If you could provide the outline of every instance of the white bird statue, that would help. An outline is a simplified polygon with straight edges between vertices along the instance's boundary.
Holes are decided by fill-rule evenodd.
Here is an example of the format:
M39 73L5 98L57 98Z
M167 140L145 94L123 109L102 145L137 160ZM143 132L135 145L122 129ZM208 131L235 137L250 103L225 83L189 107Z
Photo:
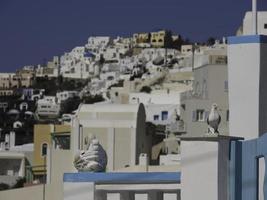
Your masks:
M94 138L90 140L89 145L85 151L80 151L75 155L74 164L75 168L79 171L96 172L104 172L106 168L107 162L107 156L105 151L96 138Z
M217 134L215 133L219 134L218 128L221 121L221 117L218 112L218 107L216 103L213 103L211 109L210 113L207 119L207 124L209 125L208 129L208 133Z

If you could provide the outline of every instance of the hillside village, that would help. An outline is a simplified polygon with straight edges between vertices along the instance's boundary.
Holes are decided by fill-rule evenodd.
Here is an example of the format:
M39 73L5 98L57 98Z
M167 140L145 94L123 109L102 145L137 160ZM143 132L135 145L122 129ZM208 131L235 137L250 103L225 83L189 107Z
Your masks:
M108 159L105 172L174 172L181 171L181 139L202 137L208 134L209 130L207 122L213 104L217 103L220 116L219 135L229 137L229 113L228 68L228 42L226 37L218 40L211 38L205 43L192 43L175 34L168 30L158 30L150 33L135 33L130 37L90 36L86 44L75 47L70 51L54 57L46 63L38 66L25 66L13 73L0 73L0 161L6 164L0 166L0 190L5 190L24 187L28 188L45 184L50 184L47 188L52 199L62 199L63 194L55 191L63 189L63 174L67 172L76 172L73 163L77 150L84 150L89 144L92 137L97 138L105 151ZM247 12L241 25L237 32L237 36L250 35L250 28L251 12ZM267 12L259 12L259 28L259 34L267 35ZM175 192L177 200L180 193Z

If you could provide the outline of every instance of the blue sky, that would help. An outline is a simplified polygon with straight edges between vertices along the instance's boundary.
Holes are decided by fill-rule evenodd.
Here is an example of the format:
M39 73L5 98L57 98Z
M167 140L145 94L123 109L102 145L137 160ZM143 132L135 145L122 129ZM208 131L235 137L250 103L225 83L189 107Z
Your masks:
M76 46L85 44L89 36L95 35L126 36L136 32L151 31L161 28L169 29L193 41L206 41L209 36L213 36L218 38L233 35L242 22L242 19L246 11L251 9L251 1L249 0L181 0L0 0L0 71L13 71L25 65L42 63L46 60L51 59L53 55L60 55ZM267 0L258 0L258 4L259 10L267 10Z

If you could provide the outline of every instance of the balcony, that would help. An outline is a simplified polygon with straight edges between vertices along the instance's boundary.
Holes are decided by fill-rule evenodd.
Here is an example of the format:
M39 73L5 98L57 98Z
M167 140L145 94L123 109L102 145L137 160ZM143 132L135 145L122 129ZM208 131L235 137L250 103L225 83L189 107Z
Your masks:
M147 173L64 173L64 199L81 199L81 197L85 197L91 199L107 200L110 199L118 200L123 199L135 200L140 199L167 199L180 199L180 190L181 174L178 172L151 172Z

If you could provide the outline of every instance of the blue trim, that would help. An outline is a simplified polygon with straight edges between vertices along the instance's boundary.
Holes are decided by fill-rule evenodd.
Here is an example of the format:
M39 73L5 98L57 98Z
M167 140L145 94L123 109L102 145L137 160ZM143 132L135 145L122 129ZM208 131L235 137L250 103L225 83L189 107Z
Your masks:
M120 183L128 184L135 183L152 183L180 183L181 176L181 172L160 172L138 173L96 173L81 172L77 173L65 173L63 177L63 181L66 182L93 182L99 184L106 184L111 183L115 184Z
M242 198L242 143L241 141L237 141L236 144L235 161L235 200L241 200Z
M238 36L228 37L228 44L239 44L256 43L267 43L267 36L263 35L246 35L244 36Z

